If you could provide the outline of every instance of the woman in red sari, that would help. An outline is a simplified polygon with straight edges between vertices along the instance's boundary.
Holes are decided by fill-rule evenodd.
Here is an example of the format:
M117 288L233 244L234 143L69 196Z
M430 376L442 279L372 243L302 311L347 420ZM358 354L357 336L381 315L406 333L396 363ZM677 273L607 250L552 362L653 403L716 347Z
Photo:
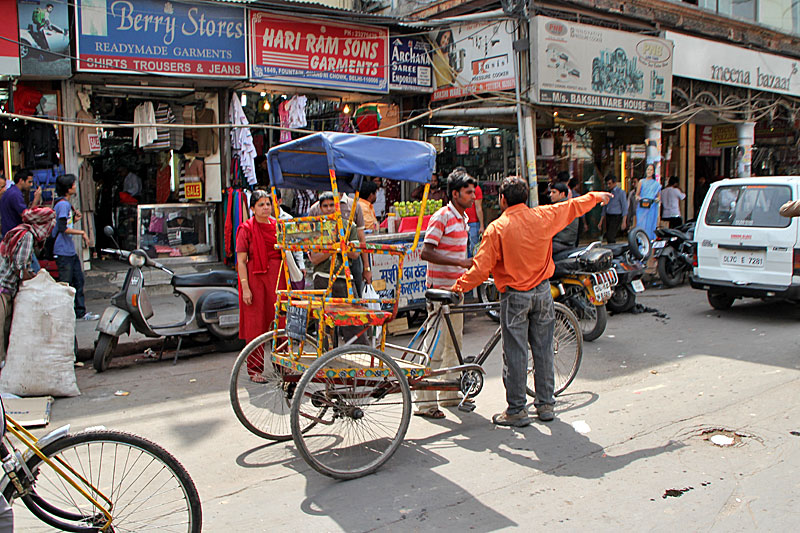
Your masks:
M277 229L276 222L272 215L272 204L266 192L261 190L255 190L251 197L249 204L255 215L242 224L238 230L236 240L237 269L239 280L239 305L240 310L239 337L249 342L258 336L272 329L272 324L275 314L276 290L285 289L285 279L281 265L282 258L280 251L275 249L277 238Z

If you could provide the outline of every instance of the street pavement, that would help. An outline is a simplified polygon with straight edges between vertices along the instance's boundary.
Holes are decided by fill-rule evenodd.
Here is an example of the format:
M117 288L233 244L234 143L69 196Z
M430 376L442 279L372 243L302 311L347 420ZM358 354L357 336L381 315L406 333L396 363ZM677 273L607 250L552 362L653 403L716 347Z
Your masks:
M647 313L610 316L605 335L584 347L583 363L575 381L559 399L554 423L537 422L524 429L496 428L490 417L504 408L500 349L488 361L488 378L473 414L448 409L446 420L431 421L413 417L404 445L376 475L341 483L320 475L301 460L292 442L270 443L250 434L235 418L228 400L228 380L236 353L217 353L156 363L131 357L115 359L107 373L96 374L89 364L76 370L83 396L55 401L49 430L69 422L74 430L99 425L133 432L160 443L181 460L193 476L202 499L205 531L397 531L526 529L616 531L622 528L639 531L770 531L791 529L800 519L797 508L800 491L800 381L797 327L800 309L792 304L738 301L730 311L711 310L704 293L685 287L666 290L648 289L638 301L668 316ZM474 316L465 323L467 353L482 345L496 326L486 317ZM736 437L734 447L718 447L708 439L721 429ZM23 505L15 506L20 532L32 519Z

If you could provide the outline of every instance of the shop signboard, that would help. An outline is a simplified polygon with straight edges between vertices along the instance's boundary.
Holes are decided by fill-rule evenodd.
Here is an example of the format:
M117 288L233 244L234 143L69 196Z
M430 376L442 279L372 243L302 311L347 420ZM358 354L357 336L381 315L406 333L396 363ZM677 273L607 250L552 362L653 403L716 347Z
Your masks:
M732 124L713 125L711 135L712 139L711 142L712 148L734 147L738 145L738 141L736 125Z
M542 104L652 114L666 114L670 113L673 56L672 43L664 39L577 23L537 15L533 28L533 64L535 95L536 101Z
M452 25L428 34L433 44L432 59L435 87L432 100L442 100L461 97L479 93L512 89L516 86L514 69L513 34L507 30L507 21L489 23L475 23Z
M249 10L251 79L297 86L319 87L379 93L388 93L388 68L389 62L388 29L379 27L317 19L274 14L256 10Z
M698 126L698 146L697 155L700 156L713 156L712 157L721 155L721 149L713 147L713 126Z
M69 16L67 3L30 0L18 0L17 9L19 28L20 75L52 78L69 78L72 74L72 65L70 56Z
M431 45L423 40L401 36L390 37L390 58L389 87L393 90L428 92L433 91L433 82L431 60Z
M427 262L421 258L422 247L418 246L416 250L409 250L403 261L402 279L400 283L399 306L404 307L410 303L416 303L423 300L426 289ZM382 298L395 298L395 290L399 277L398 260L396 256L380 254L373 254L371 258L373 271L376 279L384 280L386 289L379 291Z
M245 10L239 7L221 6L210 3L201 6L178 2L154 0L75 0L76 12L78 71L109 72L132 74L167 74L175 76L222 78L243 78L247 77L245 29Z
M708 40L670 31L666 31L665 37L675 43L675 64L674 75L686 78L795 96L800 96L800 75L798 71L798 60L794 58L784 57Z
M15 3L11 3L9 7L11 12L4 17L0 17L0 79L3 76L18 76L20 73L19 48L17 42L19 38L18 26L17 7Z

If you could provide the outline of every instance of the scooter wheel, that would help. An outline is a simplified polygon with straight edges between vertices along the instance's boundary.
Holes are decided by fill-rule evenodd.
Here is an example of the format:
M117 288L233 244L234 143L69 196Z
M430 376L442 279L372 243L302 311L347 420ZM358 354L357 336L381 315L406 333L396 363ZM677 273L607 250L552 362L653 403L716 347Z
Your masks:
M100 333L96 342L93 361L93 366L97 372L102 372L107 369L113 355L113 352L117 345L118 341L118 337L104 333Z
M635 293L632 288L627 284L615 286L611 299L606 303L607 310L608 310L614 313L623 313L628 311L634 307L636 303L636 298Z

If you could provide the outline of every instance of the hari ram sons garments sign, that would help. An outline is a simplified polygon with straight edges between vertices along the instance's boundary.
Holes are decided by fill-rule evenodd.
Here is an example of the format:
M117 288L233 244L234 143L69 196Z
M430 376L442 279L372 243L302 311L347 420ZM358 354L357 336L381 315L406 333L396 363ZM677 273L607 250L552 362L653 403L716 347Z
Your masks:
M796 96L800 96L800 75L798 75L798 63L796 59L770 54L668 31L665 37L675 42L675 75L687 78Z
M249 13L251 72L251 79L303 86L334 88L384 93L388 91L388 29L370 26L272 14L252 9Z
M153 0L76 0L78 71L133 73L155 73L198 77L243 78L247 77L245 26L245 13L243 8L207 4L199 6L176 2Z
M533 28L532 42L535 48L533 69L536 102L549 105L573 106L609 110L659 114L670 113L673 57L673 44L667 40L645 35L613 30L541 16L537 16Z

